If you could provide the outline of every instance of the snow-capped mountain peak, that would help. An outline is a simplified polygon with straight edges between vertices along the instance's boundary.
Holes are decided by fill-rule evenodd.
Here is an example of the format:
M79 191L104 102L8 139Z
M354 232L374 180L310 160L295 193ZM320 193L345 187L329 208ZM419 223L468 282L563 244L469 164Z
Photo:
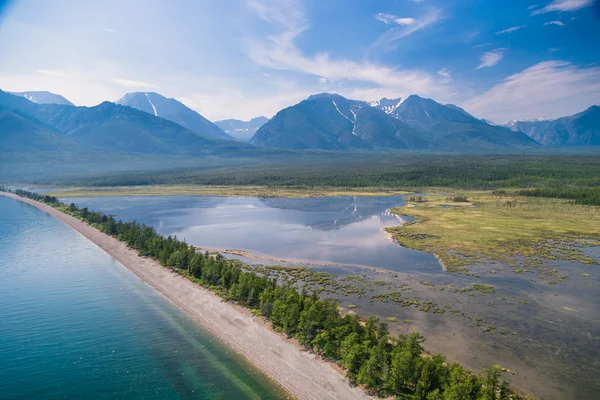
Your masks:
M387 114L391 114L404 102L405 98L398 98L394 99L382 98L381 100L366 102L369 106L379 109L383 111Z
M128 93L120 99L114 102L119 105L128 106L158 117L172 121L192 131L204 136L211 138L232 140L233 138L227 134L221 129L198 113L175 99L166 97L154 92L135 92L133 93Z
M26 92L9 92L11 94L26 98L28 100L34 103L41 104L53 104L74 106L74 104L62 96L57 94L46 91L28 91Z

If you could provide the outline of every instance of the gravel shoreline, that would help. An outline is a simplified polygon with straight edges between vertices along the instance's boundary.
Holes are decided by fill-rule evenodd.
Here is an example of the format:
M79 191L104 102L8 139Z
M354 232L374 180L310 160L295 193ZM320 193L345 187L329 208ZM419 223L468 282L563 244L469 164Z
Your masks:
M251 314L249 310L224 301L221 297L160 265L152 259L138 256L137 252L118 240L103 233L83 222L42 203L8 193L0 194L31 205L55 217L71 227L94 243L200 323L212 333L286 389L292 396L300 400L335 399L373 399L360 388L350 386L344 376L328 363L321 360L314 354L301 350L299 346L270 329L262 319Z

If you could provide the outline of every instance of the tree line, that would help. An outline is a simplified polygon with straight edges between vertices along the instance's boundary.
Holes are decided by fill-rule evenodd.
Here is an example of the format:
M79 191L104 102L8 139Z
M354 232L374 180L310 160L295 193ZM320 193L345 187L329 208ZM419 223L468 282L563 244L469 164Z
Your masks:
M600 205L600 188L596 187L594 188L541 188L530 190L521 190L517 193L522 196L539 197L558 198L574 200L574 204L589 205Z
M501 379L501 367L495 366L485 369L481 375L474 374L455 363L449 363L441 353L430 356L424 353L422 344L425 340L420 333L401 334L394 337L390 336L387 324L372 316L365 320L356 315L342 315L336 302L330 299L322 299L315 293L300 292L292 286L279 283L275 280L257 273L238 261L228 260L220 254L203 253L174 236L163 237L154 228L135 222L124 222L109 215L79 207L72 203L68 205L54 197L17 189L15 194L45 203L77 218L136 249L140 256L146 256L204 286L213 290L223 297L246 307L269 320L273 328L297 339L303 346L342 366L352 384L360 385L370 392L382 396L393 396L399 399L422 400L506 400L523 398L511 390L507 382Z
M418 155L412 154L375 156L332 154L325 157L311 158L308 154L303 161L293 160L272 161L256 164L195 169L123 173L92 177L64 179L51 183L72 186L116 186L177 184L218 185L261 185L273 187L301 186L309 188L313 186L403 188L440 186L466 189L527 188L600 187L600 155Z

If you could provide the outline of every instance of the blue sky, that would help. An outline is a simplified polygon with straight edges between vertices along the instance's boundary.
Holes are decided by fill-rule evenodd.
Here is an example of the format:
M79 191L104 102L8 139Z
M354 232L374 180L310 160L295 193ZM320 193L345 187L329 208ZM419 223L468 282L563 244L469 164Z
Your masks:
M499 122L537 117L554 118L578 112L600 101L600 7L591 0L181 0L173 1L88 0L15 0L3 8L0 20L0 88L4 90L49 90L61 94L78 105L94 105L106 100L113 101L131 91L154 91L179 100L213 120L228 118L246 119L260 115L269 116L317 92L335 92L357 100L404 97L414 93L444 103L456 103L475 115Z

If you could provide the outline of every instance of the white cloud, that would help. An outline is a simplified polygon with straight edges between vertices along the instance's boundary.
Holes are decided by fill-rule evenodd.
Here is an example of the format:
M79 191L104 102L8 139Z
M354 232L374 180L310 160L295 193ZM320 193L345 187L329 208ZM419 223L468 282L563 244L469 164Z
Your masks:
M109 33L113 33L112 34L116 33L113 29L107 28L104 30Z
M379 13L374 17L378 20L386 24L396 24L402 26L406 26L415 24L417 21L413 18L402 18L389 14Z
M60 71L44 69L37 69L36 72L40 74L56 77L67 77L69 76L65 73Z
M485 92L462 104L465 108L476 115L482 116L491 120L502 121L513 119L526 119L541 116L545 118L556 118L577 113L592 105L600 103L600 67L578 68L569 62L557 61L545 61L537 64L518 73L511 75Z
M447 68L443 68L437 72L437 74L445 78L449 79L451 78L451 74L449 69Z
M144 88L152 88L156 87L156 85L151 83L148 83L141 81L125 79L114 78L109 80L111 81L109 82L115 83L119 85L127 87Z
M369 61L358 62L342 58L336 58L327 53L319 53L307 56L295 44L296 38L308 28L308 24L297 2L289 0L285 1L265 0L248 0L248 4L261 19L275 28L277 33L265 38L255 38L248 41L247 55L258 65L276 70L297 72L334 82L351 81L365 87L380 87L394 92L396 97L409 95L415 93L446 98L450 90L444 80L420 70L403 70ZM385 40L393 40L407 35L439 19L439 14L435 12L435 17L417 21L414 25L392 27L393 34Z
M523 25L519 26L514 26L497 32L496 31L496 35L500 35L514 32L521 29L525 27L527 25Z
M498 64L504 57L504 53L505 49L500 48L484 53L480 58L480 65L475 69L479 69L487 67L492 67Z
M398 25L391 28L374 42L374 47L384 46L388 46L398 40L413 34L430 26L443 19L442 11L438 9L432 9L418 19L408 18L398 18L392 15L383 14L388 17L393 17L385 23L388 24L395 23L393 24Z
M573 11L590 6L594 3L595 0L552 0L549 4L542 8L532 12L531 15L536 15L545 13L550 12L562 11L566 12Z
M544 23L544 26L553 25L560 26L564 26L566 25L562 22L557 20L555 21L551 21Z

